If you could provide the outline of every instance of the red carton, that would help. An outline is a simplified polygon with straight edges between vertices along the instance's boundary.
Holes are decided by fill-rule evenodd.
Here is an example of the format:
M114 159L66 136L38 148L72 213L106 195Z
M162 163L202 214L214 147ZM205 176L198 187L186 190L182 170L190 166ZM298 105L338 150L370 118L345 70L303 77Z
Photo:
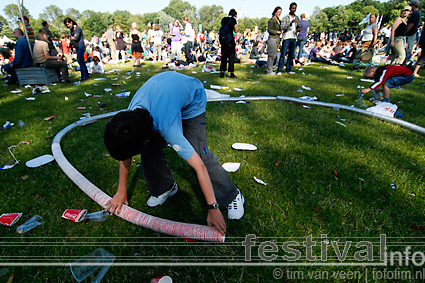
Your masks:
M5 213L0 216L0 224L7 225L5 226L10 226L14 224L19 220L22 215L22 213Z
M87 212L87 210L83 209L84 210L74 209L67 209L62 215L63 218L70 220L74 222L80 222L83 218L82 216L86 214Z

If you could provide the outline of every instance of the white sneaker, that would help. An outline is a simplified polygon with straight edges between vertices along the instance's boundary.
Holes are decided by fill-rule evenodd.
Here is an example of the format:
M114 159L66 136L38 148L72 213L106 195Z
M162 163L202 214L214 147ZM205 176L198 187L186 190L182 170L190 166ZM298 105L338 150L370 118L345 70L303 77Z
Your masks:
M282 73L280 72L278 72L277 75L282 75Z
M238 194L235 198L228 206L228 219L234 220L238 220L242 218L244 214L244 205L245 201L243 196L239 190L238 189Z
M178 187L176 183L174 183L173 187L168 191L157 197L152 196L148 199L147 204L150 207L155 207L159 205L162 205L167 199L167 198L172 196L178 192Z

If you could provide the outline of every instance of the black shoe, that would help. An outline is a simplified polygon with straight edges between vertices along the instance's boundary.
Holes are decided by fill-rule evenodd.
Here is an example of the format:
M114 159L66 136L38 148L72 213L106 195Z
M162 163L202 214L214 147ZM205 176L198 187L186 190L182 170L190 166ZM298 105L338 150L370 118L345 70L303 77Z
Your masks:
M85 81L89 79L88 77L86 78L81 78L81 81Z
M221 72L220 74L220 78L224 78L224 72Z
M232 73L230 76L230 78L237 79L237 75L236 77L235 74Z

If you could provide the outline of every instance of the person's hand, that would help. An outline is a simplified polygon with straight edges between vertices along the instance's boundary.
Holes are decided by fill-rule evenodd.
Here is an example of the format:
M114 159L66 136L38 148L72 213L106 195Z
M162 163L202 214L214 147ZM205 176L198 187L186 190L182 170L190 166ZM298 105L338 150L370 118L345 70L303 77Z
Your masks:
M394 47L395 45L396 44L392 41L390 44L390 47Z
M226 233L226 224L222 215L219 209L209 209L207 220L208 226L213 226L223 235L227 234Z
M362 94L365 94L371 90L368 88L364 88L366 89L361 89Z
M122 193L118 191L113 198L109 200L106 204L105 211L110 211L110 215L114 214L115 211L117 213L115 214L120 214L123 203L124 204L128 205L127 195L126 193Z

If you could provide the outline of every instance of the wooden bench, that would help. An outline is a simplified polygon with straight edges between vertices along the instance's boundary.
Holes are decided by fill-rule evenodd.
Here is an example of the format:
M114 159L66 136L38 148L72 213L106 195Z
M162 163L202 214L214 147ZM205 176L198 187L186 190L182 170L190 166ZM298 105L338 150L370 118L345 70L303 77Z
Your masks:
M15 69L19 82L19 86L28 85L49 85L59 81L56 71L53 69L49 69L42 67L28 67L24 68L17 68Z

